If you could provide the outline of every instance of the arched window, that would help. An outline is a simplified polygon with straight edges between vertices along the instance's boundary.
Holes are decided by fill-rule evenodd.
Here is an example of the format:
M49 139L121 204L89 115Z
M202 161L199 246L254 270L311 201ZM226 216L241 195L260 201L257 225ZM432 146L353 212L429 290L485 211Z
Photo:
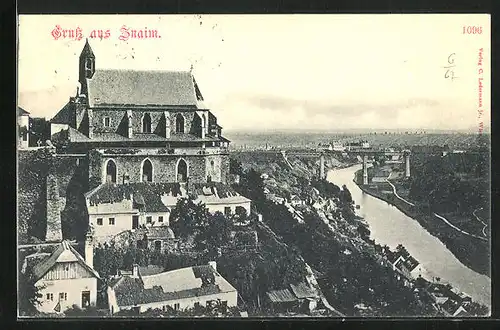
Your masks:
M149 114L147 113L145 113L142 120L142 132L145 133L151 133L151 118Z
M116 169L116 165L114 161L110 159L111 160L108 160L106 167L106 182L109 183L116 183L116 175L117 171Z
M147 159L143 162L142 167L142 182L152 182L153 180L153 168L152 164L149 159Z
M187 166L186 162L182 159L180 159L178 164L177 167L177 181L180 182L186 182L187 176Z
M184 133L184 128L185 124L184 122L184 118L181 114L177 114L176 117L176 133Z

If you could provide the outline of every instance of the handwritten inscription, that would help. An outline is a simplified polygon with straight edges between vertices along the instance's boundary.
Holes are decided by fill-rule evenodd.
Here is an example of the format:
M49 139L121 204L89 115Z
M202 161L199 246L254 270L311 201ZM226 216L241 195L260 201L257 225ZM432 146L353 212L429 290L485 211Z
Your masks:
M482 119L484 111L483 106L483 71L484 71L482 67L483 65L483 48L479 49L478 61L477 66L478 64L478 117L479 125L478 123L479 128L478 130L479 134L483 133L484 126L483 119Z
M457 78L459 78L455 76L455 74L454 70L456 66L455 61L455 53L453 53L448 56L448 65L443 67L446 69L447 69L444 76L447 79L451 79L452 81Z
M63 28L58 24L51 32L51 36L56 40L67 40L69 39L78 41L84 38L84 36L93 39L108 39L117 34L117 39L121 41L126 41L130 39L158 39L162 37L157 29L150 29L146 27L143 29L136 29L123 25L116 34L112 33L111 29L95 29L85 34L82 28L78 27L74 28Z

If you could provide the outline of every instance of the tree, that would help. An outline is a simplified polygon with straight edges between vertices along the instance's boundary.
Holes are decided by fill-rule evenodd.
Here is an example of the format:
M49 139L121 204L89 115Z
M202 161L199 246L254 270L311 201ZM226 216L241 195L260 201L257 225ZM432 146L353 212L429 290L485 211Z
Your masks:
M177 203L171 214L172 223L171 225L176 234L182 237L186 237L192 234L195 227L202 226L206 224L206 220L208 216L208 211L205 206L205 205L201 203L195 204L192 198L180 198Z
M197 240L199 244L202 248L206 249L213 253L216 249L221 247L227 244L230 239L231 233L232 223L225 215L220 212L215 212L214 214L209 216L208 225L201 228L199 233L197 236Z
M230 161L230 173L238 175L242 176L241 175L243 174L243 170L241 162L235 159L231 158Z
M65 315L71 317L101 317L108 316L107 312L102 310L98 310L95 306L90 306L86 308L82 309L78 306L74 305L63 312Z
M27 316L34 316L37 312L37 308L41 303L40 301L42 297L40 291L44 287L36 286L33 280L28 276L24 273L20 273L18 279L19 283L18 292L18 306L20 315Z
M113 243L110 245L98 245L94 250L94 269L103 277L105 277L116 274L118 269L123 266L125 252L120 250Z

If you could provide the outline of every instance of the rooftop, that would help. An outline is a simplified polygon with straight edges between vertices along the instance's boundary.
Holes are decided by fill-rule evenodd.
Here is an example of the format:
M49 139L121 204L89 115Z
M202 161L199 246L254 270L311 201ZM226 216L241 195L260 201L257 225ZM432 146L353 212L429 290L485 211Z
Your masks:
M160 302L178 299L208 295L225 292L237 291L236 289L221 276L209 265L188 267L152 275L145 276L141 274L140 278L133 278L129 276L124 276L114 281L110 285L115 291L117 302L119 306L130 306L155 302Z
M277 303L284 302L291 302L296 301L300 299L305 299L310 298L314 299L318 297L317 293L303 282L296 284L290 284L290 289L273 290L266 293L267 297L271 300L269 301Z
M106 69L104 70L96 70L94 76L88 80L89 98L89 105L92 107L102 105L149 105L172 106L191 106L198 107L199 101L204 101L195 80L191 73L186 71L143 71Z
M109 183L103 184L85 195L91 206L107 203L115 203L132 199L136 206L143 205L144 211L155 212L168 212L172 206L176 205L178 198L183 197L188 197L186 191L180 187L179 183L173 182L155 182L151 183L147 182L139 182L141 183L118 184ZM229 185L218 182L211 182L207 183L191 183L189 189L192 194L198 196L195 202L201 202L205 204L227 204L244 203L251 200L239 194Z
M36 281L43 277L52 267L58 263L69 262L77 262L91 273L94 277L100 278L97 272L87 264L81 255L70 245L68 241L61 242L50 256L42 260L41 262L34 266L32 274L33 274L33 279Z
M17 114L18 116L29 115L30 113L22 108L18 106L17 109Z
M161 201L161 195L168 194L176 195L181 193L179 183L157 183L141 182L139 183L120 184L106 183L101 185L95 189L87 193L86 197L89 201L90 205L94 206L98 204L120 202L124 200L128 200L132 197L134 203L138 204L144 211L155 212L167 212L171 210Z

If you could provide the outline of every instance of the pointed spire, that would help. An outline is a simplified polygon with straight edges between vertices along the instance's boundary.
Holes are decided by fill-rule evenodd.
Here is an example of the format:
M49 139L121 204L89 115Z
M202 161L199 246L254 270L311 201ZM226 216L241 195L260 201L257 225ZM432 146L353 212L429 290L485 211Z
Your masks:
M90 45L88 41L88 38L86 38L86 42L84 47L81 53L80 57L91 57L95 58L95 56Z

